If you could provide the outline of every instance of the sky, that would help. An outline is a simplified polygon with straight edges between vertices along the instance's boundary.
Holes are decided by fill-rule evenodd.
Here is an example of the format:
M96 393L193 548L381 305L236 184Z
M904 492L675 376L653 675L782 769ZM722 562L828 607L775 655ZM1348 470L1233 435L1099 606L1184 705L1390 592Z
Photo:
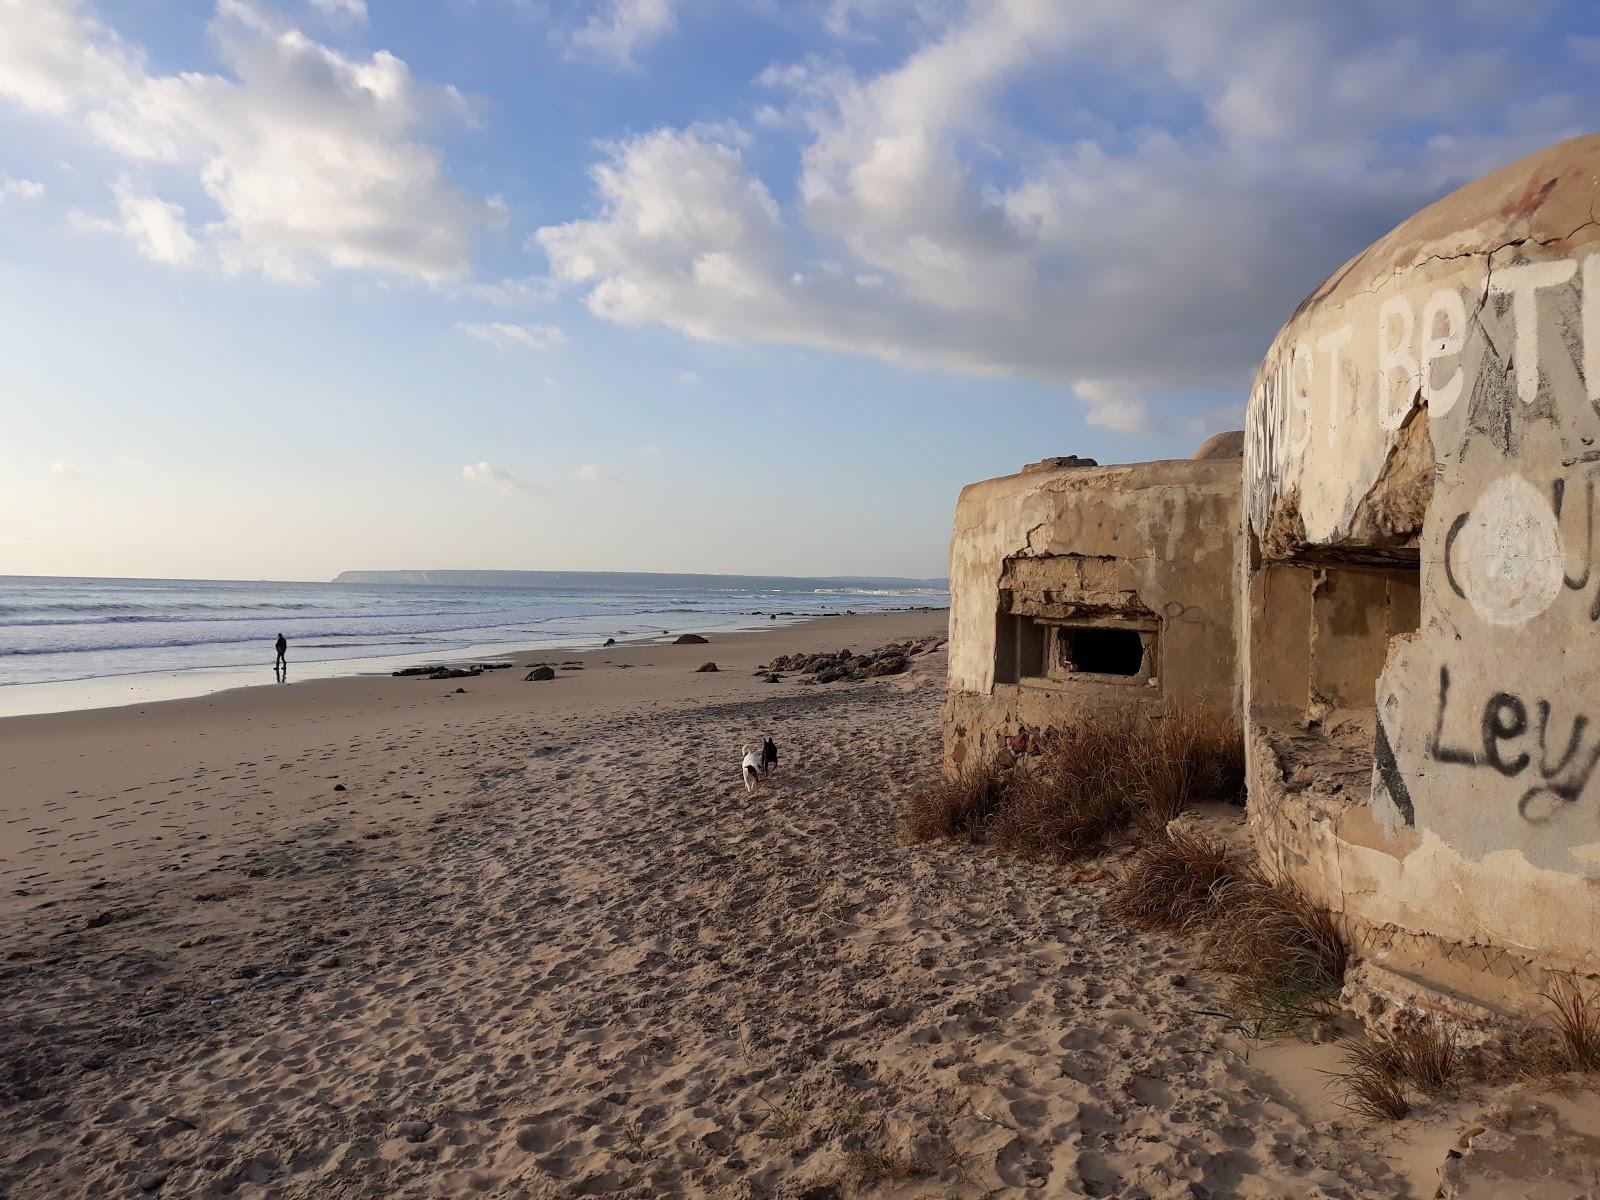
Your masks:
M322 579L348 568L507 568L942 576L958 489L1054 453L1121 461L1187 456L1210 432L1242 426L1244 397L1260 356L1302 295L1414 210L1487 170L1593 127L1600 102L1600 7L1589 2L1185 0L0 0L0 574Z

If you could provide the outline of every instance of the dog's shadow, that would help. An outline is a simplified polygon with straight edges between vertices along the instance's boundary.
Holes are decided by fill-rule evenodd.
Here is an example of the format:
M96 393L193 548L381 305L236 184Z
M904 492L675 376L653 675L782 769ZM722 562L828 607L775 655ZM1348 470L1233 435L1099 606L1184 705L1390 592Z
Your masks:
M764 792L784 792L792 790L793 783L798 781L786 775L768 775L759 780L757 788L751 794L752 798L760 796Z

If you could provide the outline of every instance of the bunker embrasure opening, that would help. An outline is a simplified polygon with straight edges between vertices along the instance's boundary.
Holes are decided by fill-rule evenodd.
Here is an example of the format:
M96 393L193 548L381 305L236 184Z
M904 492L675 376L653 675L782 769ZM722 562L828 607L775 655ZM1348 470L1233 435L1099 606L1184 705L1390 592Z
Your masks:
M1136 677L1148 674L1145 663L1147 652L1145 638L1135 629L1064 625L1057 628L1055 642L1057 663L1065 674L1083 673L1119 677ZM1154 633L1148 635L1153 645Z
M1155 684L1159 620L1152 614L1074 618L1008 611L1015 600L1007 599L997 617L995 680L998 684L1069 687L1077 684L1148 685Z

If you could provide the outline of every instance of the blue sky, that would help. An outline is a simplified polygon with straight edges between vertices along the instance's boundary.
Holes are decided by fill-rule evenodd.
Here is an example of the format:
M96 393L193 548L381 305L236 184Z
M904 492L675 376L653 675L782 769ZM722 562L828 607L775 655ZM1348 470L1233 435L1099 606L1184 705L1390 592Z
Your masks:
M0 0L0 408L8 443L0 484L0 572L324 579L343 568L464 567L941 575L959 486L1059 452L1119 461L1186 455L1211 430L1238 426L1254 362L1299 298L1349 256L1421 205L1480 172L1594 125L1600 25L1593 4L1081 0Z

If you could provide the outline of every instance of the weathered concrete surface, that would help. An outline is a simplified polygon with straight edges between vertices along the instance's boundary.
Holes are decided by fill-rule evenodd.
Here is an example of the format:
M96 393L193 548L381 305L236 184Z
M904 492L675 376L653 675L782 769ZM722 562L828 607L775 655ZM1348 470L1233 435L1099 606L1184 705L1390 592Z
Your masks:
M1233 430L1216 433L1203 443L1191 457L1196 460L1221 459L1240 459L1244 453L1244 430Z
M972 755L987 756L1013 744L1026 749L1031 735L1068 724L1082 711L1124 705L1163 705L1177 699L1234 707L1236 696L1236 626L1234 606L1241 461L1235 456L1099 467L1056 460L965 488L957 506L952 544L949 686L944 723L945 767L954 771ZM1049 676L1007 680L1005 665L1018 614L1052 631L1081 626L1139 637L1143 656L1137 674L1124 677L1061 668L1059 652L1050 656Z
M1252 816L1263 853L1354 920L1368 945L1394 965L1504 1003L1524 999L1546 969L1600 973L1600 571L1592 570L1596 474L1600 450L1600 135L1556 146L1476 181L1418 214L1335 273L1300 308L1274 341L1251 393L1246 435L1247 560L1241 602Z

